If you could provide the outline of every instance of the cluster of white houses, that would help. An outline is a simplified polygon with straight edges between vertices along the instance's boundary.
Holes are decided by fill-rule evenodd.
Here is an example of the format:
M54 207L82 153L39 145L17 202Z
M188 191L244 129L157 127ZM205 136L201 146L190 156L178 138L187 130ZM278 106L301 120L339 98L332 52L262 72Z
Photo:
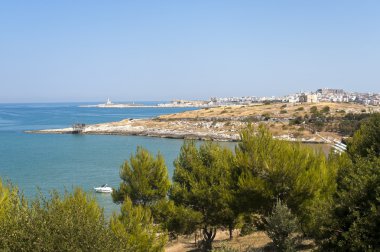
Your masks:
M270 96L272 97L258 97L252 96L240 97L218 98L212 98L208 101L207 105L221 105L242 104L259 103L267 101L274 101L288 103L307 103L330 102L353 102L362 104L373 105L380 105L380 94L376 93L368 93L348 92L342 89L322 88L324 89L319 89L314 92L300 92L293 94L280 97Z
M353 102L362 104L373 105L380 105L380 94L372 93L368 93L348 92L341 89L335 89L325 88L323 89L319 89L315 92L299 93L292 95L287 96L282 100L285 102L307 102L311 103L324 102Z

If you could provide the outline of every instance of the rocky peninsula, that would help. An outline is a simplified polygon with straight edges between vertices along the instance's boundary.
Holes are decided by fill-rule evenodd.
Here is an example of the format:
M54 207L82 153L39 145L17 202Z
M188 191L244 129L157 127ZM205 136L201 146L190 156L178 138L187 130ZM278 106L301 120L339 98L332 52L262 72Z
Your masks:
M276 104L241 106L226 106L222 107L206 108L174 114L165 115L149 119L126 119L122 121L88 125L84 125L79 131L71 127L60 129L51 129L30 131L26 133L52 134L71 134L75 133L86 134L128 135L147 136L168 138L191 139L225 141L238 141L240 130L250 124L257 125L261 123L265 123L276 138L292 141L297 141L313 143L323 143L342 140L342 134L326 127L317 132L312 125L305 123L305 118L309 118L315 115L315 111L325 111L320 116L337 119L343 118L346 113L359 114L367 111L376 112L380 112L380 107L376 106L371 107L363 105L344 103L339 104L335 103L326 103L285 105L281 103ZM296 120L302 120L295 123L293 122Z

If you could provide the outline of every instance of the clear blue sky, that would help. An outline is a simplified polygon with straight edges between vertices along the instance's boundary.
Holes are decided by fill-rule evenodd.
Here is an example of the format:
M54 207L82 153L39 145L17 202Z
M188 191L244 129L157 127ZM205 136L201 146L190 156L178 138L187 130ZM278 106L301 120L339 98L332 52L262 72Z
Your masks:
M380 92L380 1L318 0L272 0L225 1L219 0L166 1L162 0L106 1L89 0L33 1L4 0L0 2L0 102L90 101L101 101L109 97L113 100L169 100L173 98L208 98L212 96L279 95L302 90L314 90L320 87L333 87L359 91Z

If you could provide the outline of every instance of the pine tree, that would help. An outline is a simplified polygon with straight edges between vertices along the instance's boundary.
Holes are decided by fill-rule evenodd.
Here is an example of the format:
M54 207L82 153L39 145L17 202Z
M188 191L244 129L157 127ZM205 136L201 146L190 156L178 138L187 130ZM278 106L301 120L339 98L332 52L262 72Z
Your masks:
M334 200L329 208L323 213L326 217L321 224L319 235L316 237L322 248L326 250L343 251L380 251L380 245L380 169L380 114L374 114L365 120L349 142L348 149L348 155L341 155L345 158L345 162L341 162L336 180L337 190L334 196Z
M200 226L203 232L205 249L210 251L216 234L216 228L220 226L229 227L233 227L236 216L231 206L233 198L231 187L231 161L233 157L231 150L221 148L220 146L214 143L208 142L197 148L194 142L187 142L182 146L180 154L174 163L175 167L173 178L173 186L169 197L174 201L176 205L187 207L201 214L201 219Z
M336 170L334 166L329 167L329 162L323 153L301 145L300 143L292 143L274 139L266 127L261 125L256 132L251 126L241 132L241 141L235 150L236 156L235 168L233 173L233 177L237 182L235 190L236 192L237 204L241 212L257 212L265 215L270 212L275 202L279 199L287 205L293 212L299 216L305 227L308 226L309 216L309 209L315 200L330 198L335 189L334 182L336 175Z
M295 250L298 240L298 238L296 234L299 230L299 223L296 217L291 212L289 208L279 200L278 200L274 207L270 216L265 219L267 220L266 227L266 231L268 235L273 241L275 247L281 252L285 251L290 252Z
M367 157L372 155L376 156L380 156L380 113L373 114L362 122L360 128L354 134L353 138L349 141L348 146L348 152L352 157L356 156Z
M132 201L134 205L138 205L149 206L166 197L170 186L166 165L162 155L158 154L154 157L145 149L138 147L135 155L131 155L129 162L125 161L120 170L120 177L122 181L119 188L113 192L112 196L114 201L119 203L124 201L126 197L129 197Z

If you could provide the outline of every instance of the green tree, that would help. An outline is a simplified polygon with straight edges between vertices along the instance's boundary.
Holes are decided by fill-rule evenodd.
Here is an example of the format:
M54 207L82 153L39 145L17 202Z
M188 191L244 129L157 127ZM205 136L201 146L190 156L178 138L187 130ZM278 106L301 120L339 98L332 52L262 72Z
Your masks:
M121 208L121 215L115 215L112 217L110 226L113 232L121 243L124 245L125 251L146 252L164 251L164 247L168 238L165 233L161 231L159 227L153 223L153 218L149 209L139 205L134 206L131 200L127 197L126 197Z
M289 252L291 251L295 251L299 236L298 238L295 232L299 232L299 223L296 217L291 212L289 208L279 200L278 200L274 207L272 212L270 216L265 219L267 220L266 227L266 231L268 235L273 241L275 247L280 251L285 251Z
M180 205L178 206L174 204L174 201L165 199L158 202L151 208L156 223L160 223L163 230L167 230L169 232L170 238L177 238L179 234L188 235L192 234L197 231L202 219L202 215L198 212L189 208Z
M261 125L256 132L251 126L241 132L241 141L238 145L235 151L236 155L235 167L233 174L233 180L237 181L235 191L236 191L237 205L240 209L240 212L257 212L266 215L270 212L275 202L279 199L287 205L293 212L299 216L305 229L309 226L309 208L316 199L323 199L331 197L335 190L335 183L336 171L335 166L329 166L329 163L324 154L303 146L299 143L292 143L280 140L273 139L273 137L265 126Z
M359 157L355 162L349 163L340 169L337 180L338 186L337 192L330 212L323 213L329 217L321 227L321 236L317 238L324 249L328 250L349 251L376 251L380 250L380 240L379 242L380 233L380 158L371 159Z
M340 164L340 167L336 181L337 186L337 190L334 196L334 200L328 209L323 213L325 217L321 224L319 235L317 239L324 250L347 251L380 251L380 176L380 163L379 148L380 144L379 133L380 118L379 114L374 114L367 120L362 123L360 128L354 135L348 146L348 151L349 155L342 154L346 161Z
M204 250L212 250L212 243L215 237L217 228L221 226L228 227L232 230L236 217L235 213L231 207L233 201L233 197L231 189L231 161L233 157L232 152L214 143L208 142L197 148L194 142L186 142L182 147L179 156L174 162L175 168L173 179L173 185L170 194L170 198L179 206L183 206L191 209L201 214L201 219L200 226L202 229L204 241Z
M131 155L129 162L125 161L120 170L120 177L122 181L119 188L112 193L113 201L119 203L124 201L126 197L129 197L132 201L134 205L140 204L144 206L148 206L152 205L156 202L167 197L167 194L170 187L170 183L166 166L162 155L158 154L155 158L146 150L140 147L138 147L135 155Z
M362 122L360 128L354 134L353 138L349 141L348 146L348 153L352 156L357 156L366 157L371 155L378 156L380 155L380 113L375 113L377 114L373 114Z

